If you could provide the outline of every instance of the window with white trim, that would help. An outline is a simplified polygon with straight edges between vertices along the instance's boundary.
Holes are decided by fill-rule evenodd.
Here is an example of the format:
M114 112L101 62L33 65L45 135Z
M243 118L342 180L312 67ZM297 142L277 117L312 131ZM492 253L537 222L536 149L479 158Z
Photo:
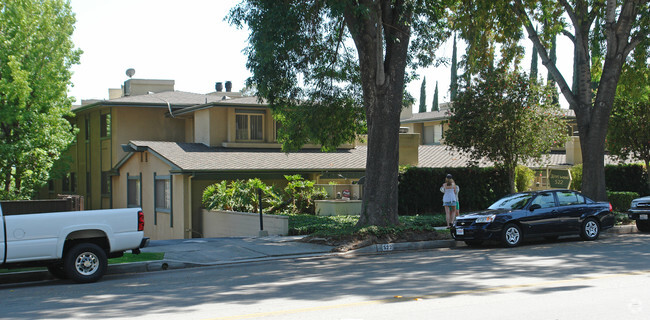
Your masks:
M136 176L127 176L127 207L141 207L141 182L140 175Z

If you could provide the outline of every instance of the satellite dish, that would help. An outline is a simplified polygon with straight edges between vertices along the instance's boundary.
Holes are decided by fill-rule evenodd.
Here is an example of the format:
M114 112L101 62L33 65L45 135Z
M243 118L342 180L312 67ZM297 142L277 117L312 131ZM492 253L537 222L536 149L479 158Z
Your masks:
M132 77L135 73L135 69L131 68L130 68L126 70L126 74L129 78L133 78Z

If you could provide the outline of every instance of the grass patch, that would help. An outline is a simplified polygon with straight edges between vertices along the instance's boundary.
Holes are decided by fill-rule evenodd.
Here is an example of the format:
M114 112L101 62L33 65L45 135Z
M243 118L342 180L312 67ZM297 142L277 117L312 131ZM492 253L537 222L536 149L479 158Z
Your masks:
M356 234L368 234L378 236L394 234L409 231L433 231L435 227L441 227L446 225L445 216L441 214L435 215L399 216L400 226L381 227L373 226L361 228L355 227L359 217L357 216L319 216L299 214L289 215L289 235L311 235L319 237L335 237L346 236Z

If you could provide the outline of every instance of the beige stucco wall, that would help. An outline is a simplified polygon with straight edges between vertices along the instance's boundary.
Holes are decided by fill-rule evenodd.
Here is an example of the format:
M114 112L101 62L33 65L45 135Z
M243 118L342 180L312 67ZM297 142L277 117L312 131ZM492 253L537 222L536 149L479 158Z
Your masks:
M260 221L259 214L227 211L212 211L202 210L202 214L204 229L204 233L205 237L218 237L241 236L258 236L260 229ZM270 215L263 214L263 225L264 229L270 235L288 235L288 216Z
M141 184L142 188L141 201L141 207L145 216L145 236L149 237L154 240L167 239L182 239L186 236L185 231L189 217L186 217L186 194L185 187L189 179L181 175L172 175L172 209L171 213L159 212L155 212L154 195L154 172L159 176L169 175L170 168L167 164L148 152L139 152L134 154L121 167L119 173L121 175L113 177L113 204L115 208L122 208L127 207L127 174L130 176L142 176Z
M113 155L113 166L127 154L121 148L121 144L126 144L131 140L158 141L185 141L185 119L178 118L164 117L168 109L162 108L113 107L112 110L112 144L114 152Z

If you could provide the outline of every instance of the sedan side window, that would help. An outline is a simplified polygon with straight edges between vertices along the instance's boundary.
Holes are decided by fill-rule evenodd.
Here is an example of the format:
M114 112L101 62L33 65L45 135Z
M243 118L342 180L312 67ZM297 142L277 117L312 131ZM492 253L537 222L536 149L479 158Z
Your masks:
M559 192L557 193L560 206L570 205L581 204L579 203L584 203L584 198L582 197L579 199L577 194L572 192Z
M555 199L552 193L543 193L538 195L532 203L533 205L535 204L539 204L541 208L549 208L554 207L556 206L555 201Z

